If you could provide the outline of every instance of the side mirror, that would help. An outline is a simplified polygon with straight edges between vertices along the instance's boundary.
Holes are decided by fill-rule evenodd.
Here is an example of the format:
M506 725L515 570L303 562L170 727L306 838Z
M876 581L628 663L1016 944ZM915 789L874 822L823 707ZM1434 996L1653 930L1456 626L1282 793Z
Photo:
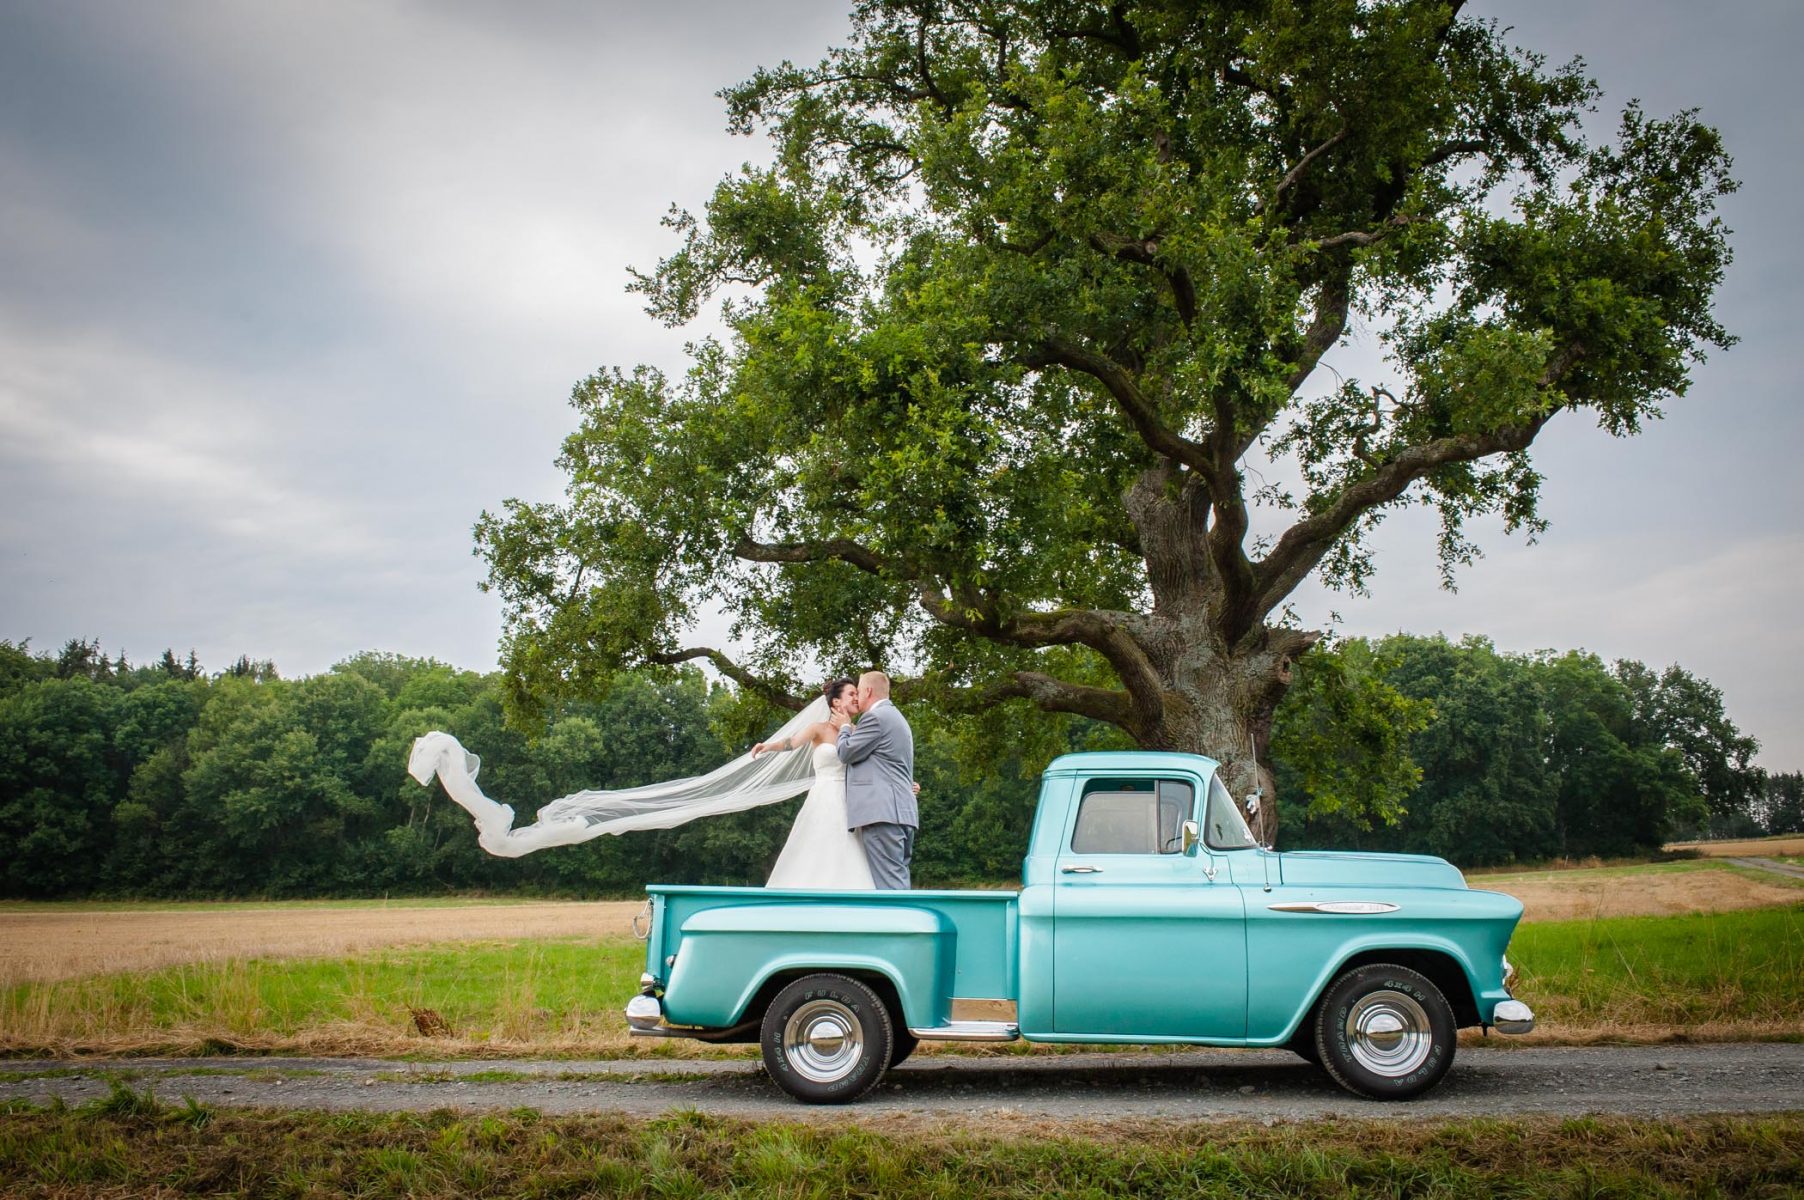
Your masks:
M1188 855L1194 850L1199 843L1201 838L1200 824L1193 820L1187 820L1182 823L1181 830L1181 850L1183 854Z
M1261 798L1258 793L1249 794L1245 799L1245 810L1249 817L1256 817L1260 808Z

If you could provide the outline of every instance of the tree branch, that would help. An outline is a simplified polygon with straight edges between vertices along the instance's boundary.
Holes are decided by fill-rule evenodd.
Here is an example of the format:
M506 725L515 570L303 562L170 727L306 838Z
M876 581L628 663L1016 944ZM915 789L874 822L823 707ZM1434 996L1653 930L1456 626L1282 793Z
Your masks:
M1132 614L1092 609L1064 609L1046 613L1028 611L1003 618L992 598L970 593L952 599L925 584L917 585L920 607L941 624L960 629L992 641L1031 649L1057 645L1084 645L1101 654L1120 678L1141 719L1154 725L1164 710L1163 684L1147 655L1127 630Z
M1420 222L1423 218L1406 214L1399 214L1388 219L1375 231L1351 231L1316 240L1317 247L1322 250L1336 249L1345 246L1363 247L1373 245L1399 228Z
M1358 482L1347 486L1328 508L1291 526L1258 567L1257 611L1264 613L1289 593L1313 570L1334 543L1363 513L1397 498L1414 482L1440 466L1472 461L1490 454L1520 450L1528 446L1548 417L1540 416L1521 426L1478 434L1455 435L1408 448Z
M1278 184L1269 200L1260 204L1255 211L1262 213L1276 208L1285 191L1296 184L1311 165L1347 137L1350 131L1348 127L1343 126L1341 130L1307 153L1292 167Z
M1187 328L1193 324L1196 316L1196 293L1194 284L1187 270L1180 266L1168 266L1157 258L1158 238L1132 239L1106 234L1092 234L1089 239L1090 245L1099 252L1121 260L1147 266L1159 274L1172 289L1174 301L1181 319Z
M882 575L889 564L873 551L848 539L831 539L815 542L760 543L746 537L739 537L730 552L740 560L769 563L797 563L835 560L845 562L871 574Z
M1028 648L1081 644L1099 652L1121 678L1141 715L1149 722L1156 722L1163 710L1163 690L1157 671L1125 627L1131 615L1104 610L1068 609L1049 613L1023 612L1004 619L993 598L970 590L952 598L938 591L930 581L895 569L895 565L850 539L831 539L815 542L761 543L741 536L731 550L740 560L771 563L842 561L868 573L913 582L921 609L940 623L996 642ZM706 656L699 650L690 657Z
M1068 713L1110 723L1137 735L1139 718L1130 699L1124 692L1070 683L1039 672L1017 670L989 685L966 688L949 688L927 679L897 680L893 690L898 702L923 699L933 701L952 711L966 713L980 711L1012 699L1027 699L1043 711Z
M693 647L676 651L648 654L645 661L658 665L675 665L697 659L708 659L723 676L733 679L743 687L764 696L779 706L791 711L801 711L809 701L789 693L775 683L752 674L734 662L718 650L708 647Z
M1161 422L1151 403L1121 366L1105 356L1058 339L1051 339L1023 355L1020 361L1029 368L1039 369L1049 365L1059 365L1088 375L1102 383L1149 448L1199 472L1213 492L1215 483L1214 463L1206 447L1179 434Z
M1526 449L1553 413L1547 411L1519 425L1484 432L1452 435L1405 448L1362 479L1347 486L1326 509L1293 525L1258 567L1257 613L1267 613L1302 581L1346 530L1365 512L1397 498L1414 482L1441 466ZM1544 391L1555 386L1584 354L1584 346L1575 342L1552 356L1535 386Z
M1296 356L1297 365L1287 380L1288 391L1294 393L1314 371L1324 354L1338 342L1345 329L1351 301L1350 270L1344 266L1321 283L1312 320Z

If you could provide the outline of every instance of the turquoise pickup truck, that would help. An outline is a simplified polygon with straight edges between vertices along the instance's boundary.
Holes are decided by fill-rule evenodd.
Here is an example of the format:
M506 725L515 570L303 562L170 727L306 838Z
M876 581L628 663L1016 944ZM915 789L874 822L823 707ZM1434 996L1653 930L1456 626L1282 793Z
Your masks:
M1468 888L1460 872L1442 859L1409 855L1269 851L1256 844L1210 758L1176 753L1126 752L1065 755L1046 770L1019 891L826 892L660 885L650 886L647 969L625 1013L634 1035L759 1043L772 1080L808 1104L852 1102L926 1040L1157 1043L1290 1048L1355 1093L1381 1099L1410 1098L1431 1089L1451 1067L1460 1026L1525 1034L1535 1023L1528 1007L1511 996L1506 947L1523 910L1516 898Z

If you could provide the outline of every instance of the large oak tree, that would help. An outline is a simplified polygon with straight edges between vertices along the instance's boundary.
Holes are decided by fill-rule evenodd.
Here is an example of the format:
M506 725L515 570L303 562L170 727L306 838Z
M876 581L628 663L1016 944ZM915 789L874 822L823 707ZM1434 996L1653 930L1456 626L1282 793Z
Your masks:
M581 425L564 446L568 500L484 515L477 541L506 607L505 661L521 702L596 688L619 668L705 659L742 684L793 705L806 663L900 665L911 695L953 712L1013 703L1110 722L1141 745L1220 757L1237 789L1269 784L1264 739L1294 659L1318 638L1287 615L1286 599L1311 574L1357 590L1372 569L1365 537L1386 511L1415 502L1439 509L1444 570L1471 557L1465 522L1494 513L1513 531L1540 528L1530 444L1561 413L1628 435L1687 385L1690 364L1731 341L1710 310L1729 252L1714 202L1734 186L1719 135L1688 112L1660 120L1628 106L1612 139L1592 145L1580 122L1598 94L1579 63L1554 68L1454 2L870 0L855 10L850 41L812 68L781 64L724 93L734 131L772 136L772 161L722 181L701 215L673 214L679 247L637 283L656 318L681 326L720 300L727 335L698 341L683 379L645 368L602 370L575 390ZM1318 367L1361 328L1389 358L1385 378L1361 382ZM694 643L692 630L707 609L728 611L743 652Z

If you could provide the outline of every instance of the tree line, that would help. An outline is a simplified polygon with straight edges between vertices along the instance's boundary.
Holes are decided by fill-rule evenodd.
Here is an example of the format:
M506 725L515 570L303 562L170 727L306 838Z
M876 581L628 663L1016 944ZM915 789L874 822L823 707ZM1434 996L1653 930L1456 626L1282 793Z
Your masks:
M482 754L481 785L529 820L536 805L577 789L621 787L708 771L779 719L760 699L689 669L619 675L597 699L563 704L529 735L504 719L505 678L389 653L360 653L315 676L284 680L271 662L244 657L218 673L170 652L149 666L106 656L97 642L72 641L55 655L0 640L0 892L11 897L130 895L169 897L343 896L475 891L573 895L629 894L648 882L759 883L779 851L797 802L505 860L479 850L469 819L436 788L421 788L404 773L412 738L437 727ZM1478 640L1396 637L1377 642L1349 640L1307 656L1275 725L1283 847L1323 845L1433 852L1465 865L1644 852L1679 834L1788 832L1804 829L1804 780L1750 767L1754 747L1724 716L1719 691L1675 666L1663 672L1580 654L1509 655ZM1053 752L1122 746L1118 730L1080 719L977 731L918 714L923 829L915 875L927 885L1005 881L1017 872L1034 810L1037 770Z

